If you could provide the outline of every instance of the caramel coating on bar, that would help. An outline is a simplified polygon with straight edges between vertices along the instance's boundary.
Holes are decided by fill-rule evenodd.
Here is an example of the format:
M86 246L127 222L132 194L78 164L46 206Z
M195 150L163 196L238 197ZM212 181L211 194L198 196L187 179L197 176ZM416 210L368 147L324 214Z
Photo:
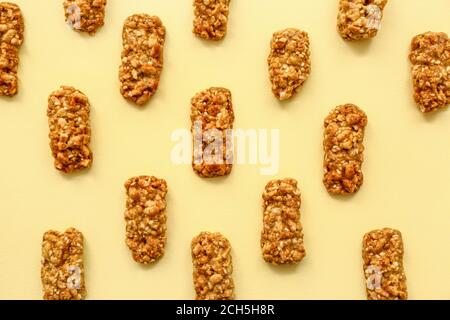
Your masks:
M165 40L165 28L158 17L145 14L136 14L127 18L124 24L122 36L123 42L123 48L121 57L122 63L120 67L119 76L121 84L120 90L123 97L128 100L138 105L144 105L155 93L159 85L161 72L163 67L163 52Z
M42 244L41 278L43 289L43 298L46 300L82 300L86 296L84 264L83 259L83 234L74 228L69 228L63 233L51 230L44 234Z
M193 33L201 38L209 40L221 40L226 36L230 0L194 0L193 2L194 10Z
M13 3L5 2L1 2L0 5L0 96L14 96L18 91L18 78L17 74L19 62L19 49L23 42L24 34L24 23L22 14L19 6Z
M168 190L166 181L152 176L141 176L130 178L125 184L127 198L126 203L125 219L126 223L126 243L132 253L133 258L137 263L147 264L153 262L158 259L164 254L166 239L166 195Z
M287 100L297 93L309 76L311 71L310 50L310 45L309 38L307 33L293 28L283 30L274 33L271 42L271 50L268 59L269 73L272 86L272 90L275 96L280 100Z
M197 300L234 300L234 283L232 278L233 266L232 268L231 246L229 242L224 236L219 233L202 232L192 240L191 247L193 266L193 279Z
M324 175L323 182L329 193L336 194L350 194L358 191L363 182L363 175L361 167L364 160L364 148L363 141L365 128L368 122L366 114L356 106L352 104L347 104L336 107L327 117L324 122L324 140L323 144L324 150Z
M65 17L66 21L74 30L89 33L90 35L94 35L98 29L104 25L105 12L106 0L64 0L63 7L64 5Z
M339 32L343 39L351 41L366 39L372 38L376 36L381 26L381 22L383 15L383 10L387 4L387 0L339 0L339 11L337 21L337 27Z
M435 111L450 104L450 40L446 33L428 32L416 36L412 39L409 57L412 64L411 72L412 74L414 93L414 98L420 110L424 113Z
M232 171L233 153L233 148L230 141L230 135L229 130L233 129L234 116L231 92L227 89L214 87L196 94L191 100L191 130L193 137L193 159L192 166L194 171L201 177L211 177L228 175Z
M281 264L295 264L301 261L306 255L303 240L302 226L300 222L300 215L301 197L296 179L287 178L282 180L272 180L266 186L263 195L263 207L264 211L263 218L263 229L261 235L261 245L263 257L265 261L276 265Z
M54 162L55 168L65 173L70 173L74 171L90 167L92 163L93 156L89 146L91 137L91 132L89 116L90 114L90 105L87 97L80 91L72 87L66 86L61 86L58 90L54 91L48 98L48 105L47 114L50 133L49 134L51 151L55 160Z
M404 251L402 237L401 233L397 230L385 228L384 229L372 231L364 235L363 242L363 246L362 255L364 263L364 273L366 281L367 300L407 300L407 294L406 278L403 266L403 257Z

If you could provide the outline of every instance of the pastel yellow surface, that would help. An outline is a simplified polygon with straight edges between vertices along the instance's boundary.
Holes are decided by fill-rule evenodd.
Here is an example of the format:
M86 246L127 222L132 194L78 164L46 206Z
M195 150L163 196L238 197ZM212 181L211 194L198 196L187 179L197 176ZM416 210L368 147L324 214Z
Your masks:
M362 234L373 229L388 226L402 230L405 246L405 266L410 299L450 299L450 110L423 116L413 101L408 58L409 44L414 35L430 30L450 33L450 2L446 0L390 0L385 10L382 29L373 41L348 44L336 32L337 0L232 0L228 34L223 42L210 44L191 34L193 14L190 0L110 0L107 5L105 26L93 37L78 34L65 25L61 0L16 0L22 9L26 25L25 43L21 51L20 92L14 99L0 98L1 175L0 186L0 299L40 299L42 295L40 277L41 238L45 231L51 229L63 230L72 225L85 235L86 281L89 299L190 299L194 297L190 248L191 238L203 230L222 232L232 243L236 297L242 299L365 299L361 252ZM280 171L276 176L261 176L257 165L236 165L231 175L225 179L205 180L197 177L189 165L175 165L170 160L172 130L190 127L190 99L196 92L211 86L223 86L232 90L237 128L279 128L281 133ZM355 103L367 112L369 119L366 135L365 183L359 193L349 198L336 198L328 195L322 183L322 122L332 107L349 102ZM128 15L142 12L159 15L167 29L164 68L158 92L143 109L126 103L119 93L118 68L120 63L122 23ZM169 186L167 251L162 260L148 267L143 267L134 262L124 242L124 180L140 173L166 178ZM49 147L46 111L48 95L62 84L74 86L84 92L91 101L94 161L92 170L66 177L55 170ZM298 179L302 194L302 218L307 256L297 267L272 267L262 260L259 244L262 221L261 194L267 180L288 176ZM266 61L272 32L288 27L298 27L308 32L311 40L312 74L300 94L288 103L279 104L271 93Z

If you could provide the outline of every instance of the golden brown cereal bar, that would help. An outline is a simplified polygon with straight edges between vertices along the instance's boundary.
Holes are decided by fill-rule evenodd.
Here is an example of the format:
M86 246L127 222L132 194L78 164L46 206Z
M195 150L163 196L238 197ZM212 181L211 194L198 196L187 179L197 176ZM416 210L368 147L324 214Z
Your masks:
M324 140L323 144L324 150L324 176L323 181L325 186L329 193L336 194L350 194L358 191L363 182L363 175L361 167L364 160L364 148L363 141L365 128L368 122L366 114L356 106L352 104L347 104L336 107L327 117L324 122Z
M191 100L191 119L192 123L191 130L193 137L193 161L192 166L194 170L199 176L206 177L211 177L228 175L232 171L233 153L233 148L231 139L232 135L231 131L233 127L234 117L231 92L227 89L223 88L210 88L195 95Z
M363 248L362 253L364 264L364 273L366 280L366 285L367 299L372 300L407 300L407 294L406 278L403 266L403 256L404 252L403 245L402 236L400 232L396 230L388 228L372 231L364 235L363 242Z
M18 48L12 45L5 43L0 43L0 96L12 96L16 94L18 89L18 79L17 74L19 61Z
M91 131L89 118L90 110L90 105L87 97L80 91L72 87L62 86L58 90L54 91L48 98L48 108L47 113L50 132L49 135L52 153L55 160L54 164L56 169L68 173L91 166L93 157L89 146L91 137Z
M102 27L104 23L106 0L64 0L63 6L64 4L65 17L66 21L74 30L89 33L90 35L94 35L98 28Z
M201 38L209 40L221 40L226 36L230 0L194 0L193 2L195 18L193 24L193 33Z
M301 203L300 192L295 179L288 178L281 180L272 180L266 186L263 195L263 207L264 211L263 218L263 228L261 236L261 246L264 260L275 265L282 264L294 264L299 262L304 258L306 254L303 242L302 226L300 222L300 209Z
M122 36L123 41L122 62L119 73L121 85L121 93L124 98L133 102L139 105L144 105L155 93L159 85L161 72L163 67L163 51L165 40L165 28L158 17L145 14L136 14L127 18L124 24Z
M292 97L303 85L308 78L311 70L310 51L310 45L309 38L307 33L293 28L283 30L274 33L271 42L271 49L268 61L270 78L272 85L272 90L275 96L280 100L286 100Z
M191 246L193 266L193 279L197 300L234 300L234 285L232 277L233 267L232 268L231 246L229 242L224 236L219 233L202 232L192 240Z
M450 40L446 33L428 32L415 36L412 41L409 58L412 64L412 75L414 91L414 98L421 111L425 113L437 110L450 104Z
M0 2L0 96L14 96L18 91L18 79L17 74L19 62L19 49L23 42L24 32L24 23L20 8L16 4L7 2Z
M43 237L42 248L41 275L41 279L43 287L43 298L46 300L79 300L84 299L86 295L84 266L83 257L83 234L74 228L69 228L63 233L51 230L45 233Z
M166 181L152 176L140 176L131 178L126 181L125 185L127 198L126 203L125 219L126 223L126 243L132 253L133 258L137 263L147 264L156 260L164 254L166 238L166 195L168 191Z
M387 4L387 0L339 0L339 9L337 25L339 31L343 39L351 41L358 40L367 39L375 37L381 27L381 23L383 15L383 10Z

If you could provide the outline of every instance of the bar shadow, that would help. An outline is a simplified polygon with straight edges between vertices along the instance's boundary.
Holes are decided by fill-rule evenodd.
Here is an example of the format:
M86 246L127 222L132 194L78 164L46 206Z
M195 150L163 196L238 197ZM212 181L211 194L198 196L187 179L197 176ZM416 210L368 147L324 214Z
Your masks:
M426 122L431 123L435 121L437 120L435 119L442 117L442 115L440 114L448 112L448 110L450 106L448 106L434 111L433 112L423 113L420 110L418 111L422 113L422 116L425 120Z
M296 272L300 267L301 262L297 264L278 265L274 265L266 262L266 265L267 263L269 269L273 272L281 275L288 274L292 274Z
M352 41L343 40L350 49L355 53L362 56L363 55L365 55L369 50L373 42L372 39L364 39L366 40Z

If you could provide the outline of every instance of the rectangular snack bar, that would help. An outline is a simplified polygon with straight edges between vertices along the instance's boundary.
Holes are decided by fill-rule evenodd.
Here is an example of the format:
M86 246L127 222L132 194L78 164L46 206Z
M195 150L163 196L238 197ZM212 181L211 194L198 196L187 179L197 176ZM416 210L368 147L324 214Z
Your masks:
M269 73L272 86L272 90L275 96L280 100L287 100L297 93L309 76L311 71L310 50L310 45L309 38L307 33L293 28L283 30L274 33L271 42L271 50L268 59Z
M343 39L350 41L366 39L375 37L381 27L381 23L383 15L383 10L387 4L387 0L339 0L339 11L337 21L338 30Z
M124 98L139 105L144 105L155 93L159 85L160 76L163 66L163 51L165 40L165 28L158 17L145 14L136 14L127 18L123 27L122 40L123 38L122 62L119 73L121 85L121 93Z
M90 110L90 105L87 97L80 91L72 87L66 86L61 86L58 90L54 91L48 98L48 108L47 113L50 133L49 134L51 151L55 160L54 162L55 168L65 173L70 173L74 171L90 167L92 163L93 156L89 146L91 137L91 131L89 118Z
M80 300L84 299L86 295L83 254L83 234L74 228L69 228L63 233L51 230L45 233L43 237L42 247L41 278L43 289L43 298L46 300Z
M288 178L281 180L272 180L266 186L263 195L263 207L264 211L263 218L263 229L261 235L261 245L263 257L265 261L276 265L283 264L295 264L301 261L306 255L303 240L302 226L300 222L300 209L301 203L300 192L295 179Z
M193 33L201 38L209 40L220 40L225 37L227 30L229 7L230 0L194 0L193 4L194 10Z
M97 29L104 25L105 9L106 4L108 0L64 0L63 7L64 5L65 17L66 21L74 30L88 33L93 36L96 33Z
M363 182L362 164L364 160L364 148L363 141L365 128L368 122L366 114L356 106L352 104L347 104L336 107L327 117L324 122L324 140L323 144L324 150L324 174L323 183L330 194L349 194L357 192L361 186Z
M450 40L447 34L442 32L427 32L416 36L412 39L409 58L412 64L412 75L414 91L414 98L420 110L424 113L430 112L446 106L450 104Z
M23 43L24 31L24 23L22 14L20 9L16 4L7 2L0 2L0 96L14 96L18 91L18 78L17 74L19 62L19 49Z
M125 184L127 198L126 203L125 219L126 223L126 243L132 253L133 258L137 263L148 264L160 258L164 254L166 238L166 195L168 191L166 181L152 176L140 176L128 179Z
M193 137L193 160L192 167L197 174L202 177L211 177L228 175L232 171L233 155L232 136L231 131L233 128L234 116L231 93L228 89L214 87L196 94L191 100L191 119L192 123L191 130Z
M234 283L232 278L233 266L232 268L231 246L228 240L222 234L218 233L202 232L192 240L191 246L193 265L193 279L197 300L234 300Z
M403 266L403 257L404 251L402 237L401 233L397 230L385 228L384 229L372 231L364 235L362 255L364 264L364 273L366 281L367 300L407 300L407 295L406 277Z

